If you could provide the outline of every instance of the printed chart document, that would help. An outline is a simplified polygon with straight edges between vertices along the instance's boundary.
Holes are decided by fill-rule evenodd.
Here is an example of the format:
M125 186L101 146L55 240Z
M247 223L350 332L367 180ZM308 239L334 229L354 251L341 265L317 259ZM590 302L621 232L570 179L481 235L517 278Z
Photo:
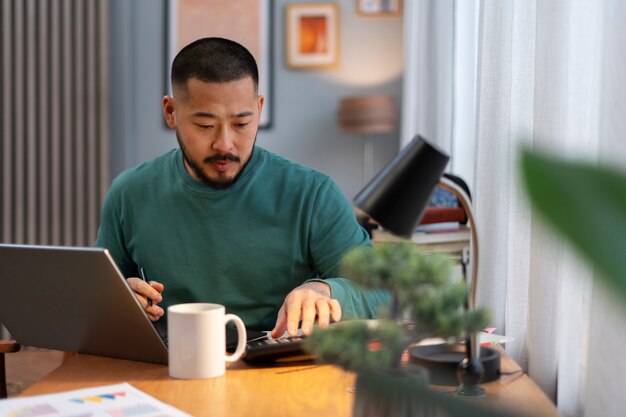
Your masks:
M0 400L0 417L120 417L124 416L141 417L191 417L191 416L139 390L127 383L69 391L61 393L19 398Z

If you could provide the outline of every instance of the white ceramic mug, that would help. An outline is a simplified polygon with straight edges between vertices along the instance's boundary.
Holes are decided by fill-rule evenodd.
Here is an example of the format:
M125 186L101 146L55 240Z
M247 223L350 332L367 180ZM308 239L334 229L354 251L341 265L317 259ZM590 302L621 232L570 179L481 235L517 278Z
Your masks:
M225 375L225 362L233 362L239 359L244 352L247 341L244 323L238 316L231 314L225 314L225 307L219 304L199 303L189 303L169 306L168 313L169 375L174 378L190 379L211 378ZM230 321L234 322L238 332L238 342L236 350L232 355L227 355L225 351L226 339L226 324Z

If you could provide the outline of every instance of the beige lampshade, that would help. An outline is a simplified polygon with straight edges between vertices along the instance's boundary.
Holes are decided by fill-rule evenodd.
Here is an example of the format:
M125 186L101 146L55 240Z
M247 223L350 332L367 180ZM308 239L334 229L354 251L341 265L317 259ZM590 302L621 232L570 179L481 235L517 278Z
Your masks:
M363 134L367 135L393 133L396 128L398 120L398 110L395 101L392 96L380 95L347 97L340 100L338 112L338 120L340 127L343 131Z

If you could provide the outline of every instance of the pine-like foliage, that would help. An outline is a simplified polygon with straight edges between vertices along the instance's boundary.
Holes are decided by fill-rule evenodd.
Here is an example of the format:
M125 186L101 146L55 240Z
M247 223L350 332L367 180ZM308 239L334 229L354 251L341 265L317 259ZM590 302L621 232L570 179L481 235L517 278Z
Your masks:
M480 330L486 326L489 320L487 312L483 309L468 311L465 307L468 295L468 285L453 279L453 263L446 255L422 253L412 242L401 241L380 243L373 247L358 247L349 252L343 259L340 266L340 274L367 289L386 289L392 293L392 303L380 313L381 321L351 321L339 323L328 329L318 329L307 339L307 345L322 361L335 364L352 371L377 368L384 369L398 366L402 352L412 343L427 337L435 336L444 338L461 337Z

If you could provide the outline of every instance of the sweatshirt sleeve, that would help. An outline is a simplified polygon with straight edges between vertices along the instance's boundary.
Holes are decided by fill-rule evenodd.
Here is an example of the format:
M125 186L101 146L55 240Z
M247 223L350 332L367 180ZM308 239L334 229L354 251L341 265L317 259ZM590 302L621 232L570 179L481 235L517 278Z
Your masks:
M315 197L309 236L309 244L312 266L319 275L309 281L319 281L327 283L330 287L332 297L338 300L342 308L342 319L365 318L377 318L378 306L390 302L390 295L388 291L382 290L366 290L361 288L355 283L346 278L338 277L338 266L343 256L352 248L364 245L370 246L371 242L367 233L358 223L352 209L339 189L330 178L326 178L320 187Z
M390 303L391 297L389 291L380 289L363 289L348 279L344 278L328 278L326 279L311 279L306 282L315 281L323 282L329 285L331 292L331 297L338 300L341 306L342 312L342 320L351 319L368 319L377 318L379 307Z

